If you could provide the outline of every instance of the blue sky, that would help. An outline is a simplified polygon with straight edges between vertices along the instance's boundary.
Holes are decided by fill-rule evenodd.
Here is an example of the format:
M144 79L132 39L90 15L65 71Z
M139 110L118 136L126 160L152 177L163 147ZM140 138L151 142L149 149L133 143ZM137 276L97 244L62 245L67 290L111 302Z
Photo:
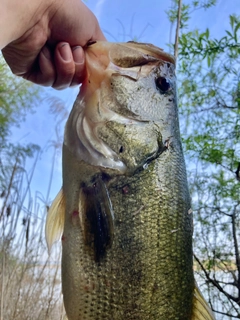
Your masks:
M171 26L167 18L166 12L170 7L172 2L168 0L86 0L85 3L95 14L99 21L100 25L109 41L128 41L136 38L142 42L148 42L160 47L169 52L168 43L169 43ZM56 120L55 122L56 115L49 115L49 104L47 100L51 97L59 101L70 110L78 91L78 87L59 92L52 89L43 89L42 99L36 109L36 112L27 116L26 122L22 124L20 129L13 129L13 140L23 143L31 142L39 144L44 150L38 162L32 185L32 194L38 191L42 193L44 198L46 197L52 161L53 148L49 147L49 141L56 140L55 128ZM202 10L198 10L192 14L192 18L189 24L189 30L196 28L204 31L207 26L215 38L221 37L224 33L224 30L228 28L229 14L235 13L240 15L240 0L219 0L216 6L206 11ZM51 201L61 186L61 156L59 152L55 166L52 186L50 194ZM173 26L172 39L174 38L175 26ZM62 125L62 132L64 126Z

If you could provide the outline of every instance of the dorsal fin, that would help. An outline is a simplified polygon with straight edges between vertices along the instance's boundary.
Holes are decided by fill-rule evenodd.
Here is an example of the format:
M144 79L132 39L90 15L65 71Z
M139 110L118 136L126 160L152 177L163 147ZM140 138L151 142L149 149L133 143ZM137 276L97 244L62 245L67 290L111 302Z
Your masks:
M194 291L193 306L192 319L190 320L215 320L213 313L208 304L205 300L198 287L196 281L195 284Z
M61 189L54 200L48 211L46 220L45 231L45 235L49 253L53 244L60 239L60 238L63 233L64 226L65 208L65 198L63 192L63 190Z

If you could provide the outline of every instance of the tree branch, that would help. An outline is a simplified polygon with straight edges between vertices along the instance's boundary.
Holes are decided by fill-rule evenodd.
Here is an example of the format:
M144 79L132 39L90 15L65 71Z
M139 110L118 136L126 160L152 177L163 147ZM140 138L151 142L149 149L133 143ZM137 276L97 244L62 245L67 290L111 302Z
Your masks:
M179 32L181 20L181 14L182 0L179 0L178 5L178 12L177 23L175 37L174 54L176 60L177 60L178 52L179 36Z
M231 318L235 318L239 319L239 315L236 315L236 316L226 312L222 312L217 310L213 308L212 307L212 311L219 314L225 315Z
M208 281L222 293L228 298L228 299L233 301L239 305L240 305L240 303L239 298L232 295L225 291L219 283L218 281L211 278L209 273L207 272L205 268L201 262L194 253L194 257L200 266L206 277Z
M236 232L236 210L237 206L235 206L234 211L231 218L232 218L232 226L233 238L235 254L236 264L238 272L238 293L239 305L240 303L240 256L239 252L238 243Z

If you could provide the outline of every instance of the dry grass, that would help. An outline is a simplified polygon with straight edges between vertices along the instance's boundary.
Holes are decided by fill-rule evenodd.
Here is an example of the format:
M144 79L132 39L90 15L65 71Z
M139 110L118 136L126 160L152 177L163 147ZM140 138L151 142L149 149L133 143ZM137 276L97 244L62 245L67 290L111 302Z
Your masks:
M62 301L59 264L60 258L60 253L56 251L52 253L50 258L48 257L44 234L44 227L47 205L37 194L33 199L30 189L31 176L25 171L24 159L16 158L15 163L7 174L3 189L0 191L1 195L0 204L0 320L57 320L64 319L64 313Z

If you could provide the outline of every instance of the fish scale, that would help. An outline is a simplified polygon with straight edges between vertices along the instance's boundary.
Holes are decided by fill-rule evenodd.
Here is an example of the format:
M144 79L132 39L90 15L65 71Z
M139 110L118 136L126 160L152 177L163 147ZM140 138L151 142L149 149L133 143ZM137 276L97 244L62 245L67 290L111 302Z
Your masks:
M69 233L64 233L66 239L63 243L63 261L68 261L67 269L65 272L65 263L63 262L63 288L65 295L71 297L71 302L65 299L65 303L68 307L70 320L72 311L78 304L79 312L78 319L136 319L156 319L160 316L164 319L190 319L191 310L191 297L193 290L193 284L191 246L191 217L185 213L186 219L182 219L181 214L177 216L173 215L171 220L172 210L188 211L190 207L189 199L185 194L181 197L185 200L180 202L176 183L182 184L185 173L179 166L173 171L176 166L170 165L171 175L165 180L166 170L156 178L156 171L163 171L160 164L156 159L148 168L131 177L118 177L114 182L109 184L108 188L113 208L115 208L115 232L113 246L108 250L105 258L97 265L94 260L94 251L91 255L85 249L81 235L80 222L73 230L71 218L64 223L71 223L65 226L65 230L72 228ZM84 280L80 277L75 277L67 270L78 269L78 273L84 275ZM74 243L75 252L70 255L71 250L67 245ZM181 241L185 244L180 251L175 250ZM127 194L123 194L123 188L127 185L129 189ZM178 229L184 224L184 232L179 231L171 232ZM71 204L79 202L77 193L76 198ZM70 207L68 211L73 212L74 207ZM175 283L179 283L176 291ZM94 304L94 310L91 305L92 300ZM77 316L73 312L73 319ZM68 170L73 170L72 165ZM75 289L75 294L70 292ZM187 293L190 299L186 299ZM76 290L77 284L80 289ZM67 171L63 174L69 175ZM189 314L185 314L187 309Z
M179 131L174 66L174 59L160 49L151 45L134 43L118 44L98 42L85 47L87 75L66 124L63 148L63 187L49 210L46 225L46 237L49 248L62 234L62 286L64 302L68 320L214 320L214 316L197 288L193 274L192 249L192 223L191 204Z

